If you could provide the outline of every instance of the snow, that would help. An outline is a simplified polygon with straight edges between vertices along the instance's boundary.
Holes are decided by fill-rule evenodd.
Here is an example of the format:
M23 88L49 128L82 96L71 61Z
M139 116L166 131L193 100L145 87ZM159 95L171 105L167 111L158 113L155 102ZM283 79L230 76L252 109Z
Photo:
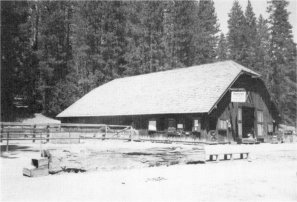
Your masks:
M35 113L33 118L29 118L22 121L22 123L27 124L58 124L62 122L59 120L53 119L45 116L39 113Z
M31 143L14 144L22 148L22 150L13 150L8 153L3 153L0 159L1 171L1 191L0 201L297 201L297 144L271 144L249 145L205 145L206 153L246 151L251 152L251 160L229 160L216 162L209 162L205 164L165 166L146 168L122 169L117 170L111 169L82 173L65 173L35 178L22 177L22 168L29 164L31 158L39 156L40 145ZM43 148L51 149L55 148L59 149L63 148L72 151L85 152L96 149L99 151L115 149L123 150L128 149L140 149L166 147L174 146L193 147L192 145L145 143L114 141L97 141L95 142L86 142L82 144L71 144L65 145L43 144Z

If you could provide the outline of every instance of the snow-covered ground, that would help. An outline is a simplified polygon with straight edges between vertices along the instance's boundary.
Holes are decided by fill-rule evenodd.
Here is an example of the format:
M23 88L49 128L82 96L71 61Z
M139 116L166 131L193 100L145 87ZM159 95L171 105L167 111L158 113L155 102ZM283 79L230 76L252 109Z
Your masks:
M221 152L249 151L252 155L250 160L219 161L219 163L211 162L204 164L164 166L147 168L140 168L98 171L82 173L65 173L34 178L22 177L22 168L29 164L31 158L39 157L40 143L21 143L12 145L9 153L3 153L0 159L1 173L0 201L126 201L297 201L297 144L271 144L249 145L221 145L205 146L206 153ZM43 149L61 148L73 151L85 152L89 150L132 149L141 149L174 146L181 146L177 144L168 145L153 143L145 143L114 141L98 141L79 144L58 145L50 144L41 144ZM194 147L190 145L181 147Z
M25 124L58 124L62 122L59 120L53 119L45 116L39 113L35 113L33 118L30 118L22 120L21 122Z

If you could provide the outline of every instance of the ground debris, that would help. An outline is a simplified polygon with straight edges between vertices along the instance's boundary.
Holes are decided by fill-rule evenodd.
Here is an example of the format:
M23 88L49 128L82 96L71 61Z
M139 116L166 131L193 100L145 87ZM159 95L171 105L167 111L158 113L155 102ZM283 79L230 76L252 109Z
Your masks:
M168 179L161 177L156 177L154 178L148 178L147 177L146 182L158 182L163 181Z

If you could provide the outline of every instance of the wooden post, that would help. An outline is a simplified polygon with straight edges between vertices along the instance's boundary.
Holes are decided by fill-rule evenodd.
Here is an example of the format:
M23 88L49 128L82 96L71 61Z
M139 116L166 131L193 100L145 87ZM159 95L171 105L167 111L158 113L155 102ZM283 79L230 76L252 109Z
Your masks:
M42 131L40 134L40 155L42 152Z
M34 143L35 142L36 134L35 135L36 130L35 132L36 125L34 125L33 128L33 138L32 142Z
M7 133L7 138L6 136L7 139L6 152L10 151L9 150L9 131ZM9 127L7 128L9 129Z
M103 140L107 137L107 125L105 125L105 131L103 137L102 141Z
M1 126L0 137L0 142L2 142L3 136L3 124L1 122Z
M132 126L130 126L130 139L131 143L133 139L132 134L133 136L132 131Z
M50 131L49 126L50 125L47 125L46 130L46 142L49 142Z

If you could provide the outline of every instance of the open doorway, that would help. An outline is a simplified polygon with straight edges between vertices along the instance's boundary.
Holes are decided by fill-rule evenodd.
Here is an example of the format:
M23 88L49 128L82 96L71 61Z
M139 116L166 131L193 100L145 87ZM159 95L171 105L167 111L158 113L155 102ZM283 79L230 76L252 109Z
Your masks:
M252 134L253 139L255 136L254 125L255 117L254 112L254 108L250 107L242 107L242 136L243 138L247 138L250 136L247 134Z

